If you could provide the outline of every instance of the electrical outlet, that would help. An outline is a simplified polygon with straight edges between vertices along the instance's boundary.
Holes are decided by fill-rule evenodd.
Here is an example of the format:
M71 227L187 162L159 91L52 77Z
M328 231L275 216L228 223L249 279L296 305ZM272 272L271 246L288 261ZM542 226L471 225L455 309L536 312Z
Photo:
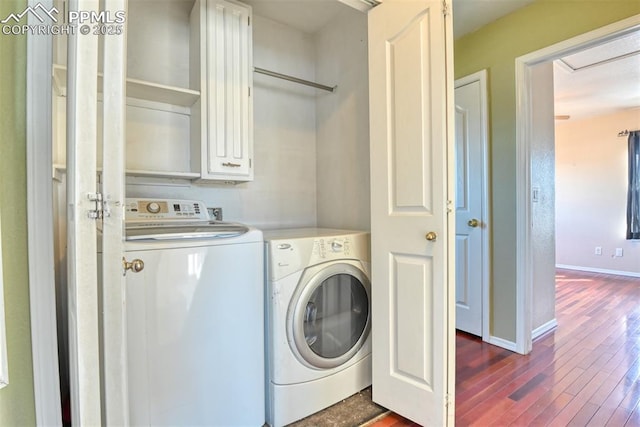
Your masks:
M598 246L596 247L595 248L595 255L602 255L602 247Z
M615 251L615 256L618 257L623 257L623 249L621 248L616 248Z

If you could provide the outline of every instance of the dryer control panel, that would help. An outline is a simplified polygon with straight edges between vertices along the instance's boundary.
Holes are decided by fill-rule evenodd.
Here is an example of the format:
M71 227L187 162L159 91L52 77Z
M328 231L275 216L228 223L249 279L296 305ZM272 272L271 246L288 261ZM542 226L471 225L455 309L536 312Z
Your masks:
M168 199L161 199L139 198L140 199L127 198L125 206L125 219L127 223L167 222L168 221L210 221L206 207L203 202L190 200Z
M267 260L269 280L278 280L296 272L300 272L308 267L327 262L351 259L366 262L370 261L370 238L368 232L328 229L292 229L290 230L274 230L264 232L268 256Z
M313 255L321 259L340 257L350 257L352 242L351 237L339 237L337 238L319 238L314 241Z

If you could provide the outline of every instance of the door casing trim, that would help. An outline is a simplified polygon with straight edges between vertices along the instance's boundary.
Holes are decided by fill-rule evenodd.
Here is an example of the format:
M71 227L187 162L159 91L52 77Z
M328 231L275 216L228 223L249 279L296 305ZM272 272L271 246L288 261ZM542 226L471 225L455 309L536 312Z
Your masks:
M53 210L52 167L52 96L51 73L53 60L52 55L52 35L27 35L26 101L27 199L28 257L31 335L35 412L37 425L62 426L60 384L58 362L58 353L56 307L53 250L54 246L52 214ZM28 4L34 8L38 2L47 8L53 7L53 0L29 0Z
M535 65L555 60L562 57L630 33L640 30L640 14L630 17L519 57L515 59L516 89L516 251L516 352L527 355L532 349L532 294L533 284L532 235L530 226L532 219L531 184L532 132L533 126L533 89L531 70Z

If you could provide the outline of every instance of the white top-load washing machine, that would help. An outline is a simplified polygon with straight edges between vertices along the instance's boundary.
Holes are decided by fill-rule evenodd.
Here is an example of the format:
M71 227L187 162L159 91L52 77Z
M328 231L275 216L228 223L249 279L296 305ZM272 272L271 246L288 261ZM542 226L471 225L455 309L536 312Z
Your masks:
M129 404L131 425L153 425L262 426L265 419L264 362L263 240L261 231L240 224L211 222L202 202L182 200L126 199L126 258L130 262L136 259L143 261L145 267L138 273L128 272L126 282Z
M319 411L371 385L370 302L370 238L367 232L311 228L264 231L267 259L266 267L267 347L267 422L273 427L280 427Z

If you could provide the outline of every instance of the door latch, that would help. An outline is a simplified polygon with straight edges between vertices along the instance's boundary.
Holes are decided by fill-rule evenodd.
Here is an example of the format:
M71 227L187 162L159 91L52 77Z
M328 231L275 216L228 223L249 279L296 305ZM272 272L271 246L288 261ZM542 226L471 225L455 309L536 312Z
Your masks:
M95 203L95 209L88 210L88 218L98 220L103 218L103 198L101 193L97 192L98 193L88 193L87 196L88 200Z

